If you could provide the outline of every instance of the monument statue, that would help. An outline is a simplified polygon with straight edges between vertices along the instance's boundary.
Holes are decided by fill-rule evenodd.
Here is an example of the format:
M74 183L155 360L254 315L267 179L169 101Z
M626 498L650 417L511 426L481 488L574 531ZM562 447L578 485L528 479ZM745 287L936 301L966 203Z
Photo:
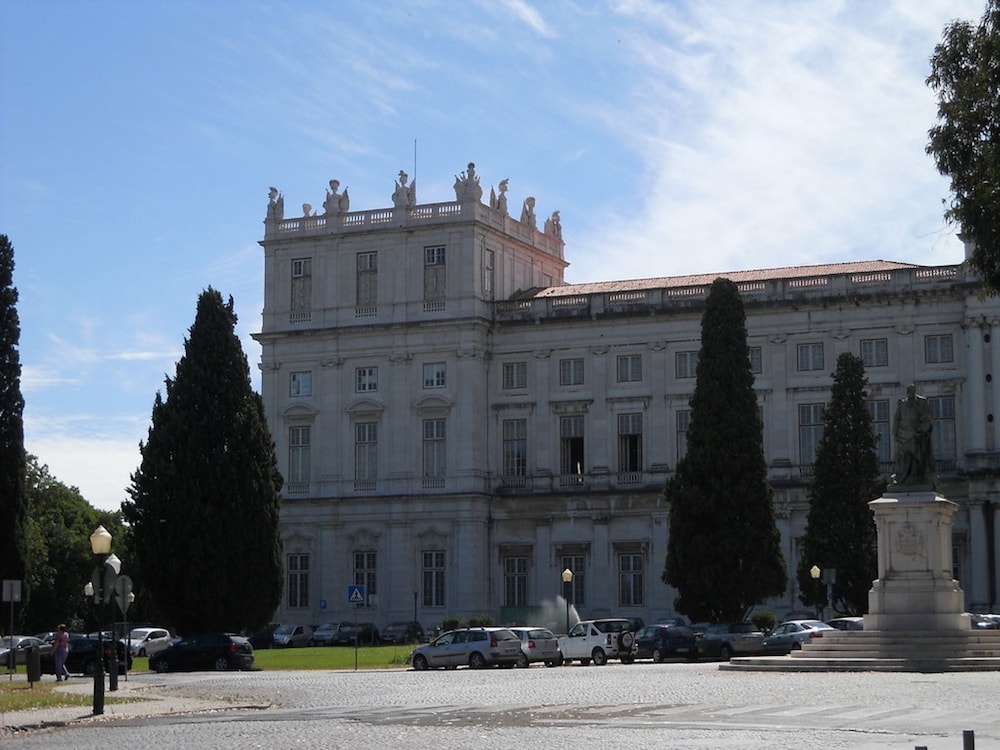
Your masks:
M460 176L456 175L456 180L454 186L456 194L456 200L460 201L467 200L473 200L480 201L482 194L482 189L480 185L479 178L475 170L475 164L471 162L467 166L467 170L462 172Z
M935 484L934 465L932 453L931 436L933 425L933 416L927 399L917 394L915 385L911 384L906 388L906 397L898 400L893 422L893 432L896 443L895 472L893 476L896 485L918 488L933 489Z
M266 221L273 222L281 222L284 218L284 204L283 197L276 187L269 187L269 201L266 214Z
M560 212L557 210L552 213L550 218L546 219L544 227L544 233L558 239L562 239L562 234Z
M401 169L398 176L399 179L395 182L395 189L392 198L394 206L398 208L412 207L416 205L415 180L407 186L408 175Z
M507 212L507 198L506 194L508 187L509 178L505 178L498 184L499 193L496 193L491 187L490 206L506 215Z
M535 199L532 195L524 199L522 207L522 211L520 219L521 223L533 228L537 227L534 207L535 209Z
M326 198L323 204L325 215L331 215L344 212L348 212L350 208L350 200L347 188L342 193L338 193L340 184L338 180L334 179L329 182L329 188L326 192Z

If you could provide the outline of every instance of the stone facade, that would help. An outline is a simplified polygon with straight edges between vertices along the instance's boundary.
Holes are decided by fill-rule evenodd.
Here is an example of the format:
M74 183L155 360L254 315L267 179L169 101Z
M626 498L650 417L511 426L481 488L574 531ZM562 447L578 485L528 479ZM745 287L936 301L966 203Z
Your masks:
M542 231L508 215L505 200L455 188L459 201L284 219L271 210L265 223L265 303L260 334L262 393L285 484L282 517L288 584L276 619L287 622L420 620L426 627L485 613L502 622L518 617L522 607L550 604L558 614L564 593L582 617L639 616L650 622L673 615L674 591L660 581L668 536L668 507L660 491L683 452L705 297L715 274L568 285L558 211ZM780 615L799 609L794 572L807 512L805 487L837 356L846 350L864 357L883 468L891 474L891 410L911 382L932 402L939 492L955 503L952 562L970 610L997 610L1000 435L994 416L1000 405L1000 342L991 343L992 328L1000 323L1000 301L978 297L978 285L962 264L940 267L873 261L728 273L743 293L767 458L790 583L784 596L761 605ZM365 586L362 605L348 599L349 586ZM575 575L565 589L560 575L568 567ZM562 614L544 623L561 628Z

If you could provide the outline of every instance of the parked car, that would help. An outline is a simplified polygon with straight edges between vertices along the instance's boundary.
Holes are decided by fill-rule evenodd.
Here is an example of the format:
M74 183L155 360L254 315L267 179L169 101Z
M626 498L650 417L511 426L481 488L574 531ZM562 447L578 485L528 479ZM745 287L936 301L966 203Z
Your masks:
M636 639L630 628L630 620L625 618L607 618L609 619L584 620L575 624L567 635L559 639L559 647L565 661L577 660L586 667L592 660L596 666L603 666L609 659L616 658L624 664L631 663L634 659L633 651Z
M337 630L332 634L331 645L338 646L371 645L377 645L381 642L379 632L374 623L355 623L345 622L340 624Z
M280 648L303 647L308 646L313 630L311 626L307 625L281 625L273 631L272 640L274 646Z
M719 657L727 661L734 655L751 655L763 653L763 633L753 624L749 622L740 622L736 623L714 623L708 625L704 634L698 642L700 656Z
M844 616L846 617L833 618L826 623L836 629L846 631L859 631L864 629L864 624L863 617L857 616Z
M836 632L835 628L824 622L817 620L794 620L780 623L762 642L764 652L770 654L786 654L793 650L798 650L802 648L803 644L811 642L814 638L822 637L824 632Z
M128 636L128 643L131 654L138 657L150 656L173 645L173 638L166 628L144 627L131 630Z
M40 650L50 648L45 642L36 636L18 635L0 637L0 664L9 668L18 664L26 664L29 649L34 647ZM10 666L10 655L13 650L15 664Z
M68 652L66 662L66 671L72 674L94 675L97 663L97 651L99 644L98 638L80 634L71 634L68 643ZM114 641L105 638L100 641L103 653L103 666L106 673L111 670L112 644L116 647L117 668L118 674L123 674L132 667L132 656L127 651L125 644L121 640ZM41 673L46 674L55 674L54 655L50 649L40 654Z
M239 635L223 633L204 633L184 637L174 645L151 656L149 660L150 669L160 673L175 671L189 671L207 669L219 671L252 669L254 664L253 647L248 638Z
M658 663L669 657L678 657L693 661L698 660L698 651L697 640L693 630L686 625L672 624L657 624L644 627L636 633L636 645L634 659L651 659L654 663Z
M967 612L962 614L969 620L970 628L980 630L993 630L1000 629L1000 622L995 621L989 617L984 615Z
M477 669L497 665L504 667L513 667L520 659L522 652L519 638L510 629L495 627L457 629L445 633L429 643L418 647L410 654L409 661L415 670L420 671L436 667L454 668L464 665Z
M541 662L550 667L563 665L563 657L560 650L557 637L547 628L519 626L508 628L519 638L522 653L516 666L528 668L532 663Z
M310 637L309 646L328 646L332 645L334 635L342 624L338 622L328 622L320 625L315 629Z
M255 649L270 648L274 647L273 636L274 632L280 627L280 623L272 622L262 628L251 634L246 632L242 634L247 637L251 644Z
M393 622L381 631L381 640L383 644L394 644L417 643L423 642L425 638L423 627L416 621Z

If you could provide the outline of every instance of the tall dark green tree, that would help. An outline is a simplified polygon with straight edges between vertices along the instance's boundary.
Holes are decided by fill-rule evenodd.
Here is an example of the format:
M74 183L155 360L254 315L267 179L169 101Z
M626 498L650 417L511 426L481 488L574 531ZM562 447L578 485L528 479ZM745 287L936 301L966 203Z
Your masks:
M982 275L986 289L993 294L1000 293L1000 104L1000 0L987 0L984 14L978 27L966 21L954 21L944 29L942 41L936 46L931 61L931 72L926 82L938 96L938 123L929 130L929 142L926 149L933 157L939 171L951 180L952 201L944 214L976 245L969 263Z
M829 403L823 409L823 434L817 446L813 476L808 487L809 507L806 532L797 569L801 603L813 607L826 606L828 588L811 577L810 570L814 565L822 570L836 569L836 580L832 587L833 598L830 604L839 612L850 615L865 614L868 608L868 593L877 574L876 524L868 503L880 496L885 484L880 482L876 440L867 403L867 381L862 360L854 354L844 353L838 357Z
M768 480L762 444L762 427L749 359L745 310L738 288L729 279L719 278L713 282L702 319L702 332L695 390L691 402L691 419L687 432L687 452L664 491L670 506L669 541L663 581L677 589L676 610L695 621L742 621L754 606L785 591L787 576L774 515L773 490Z
M0 579L22 581L21 597L23 602L30 594L23 582L26 556L25 537L26 500L24 495L25 459L23 436L23 413L24 401L20 388L21 370L18 351L20 331L17 309L18 293L13 284L14 248L6 235L0 235ZM3 601L0 605L0 620L9 625L11 617L10 606L14 607L14 617L18 616L17 605Z
M266 425L262 400L251 388L247 360L235 332L236 318L231 297L226 304L217 290L210 288L199 296L196 315L174 378L165 380L166 396L156 393L147 440L140 445L142 464L134 474L123 512L132 529L132 544L139 571L165 617L181 632L254 629L268 621L281 598L282 574L279 517L281 482L272 439Z

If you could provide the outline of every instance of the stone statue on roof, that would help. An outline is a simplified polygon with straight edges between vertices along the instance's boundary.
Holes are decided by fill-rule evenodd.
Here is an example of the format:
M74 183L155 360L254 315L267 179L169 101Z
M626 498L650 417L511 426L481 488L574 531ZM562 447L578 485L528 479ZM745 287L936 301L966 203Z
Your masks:
M544 233L558 239L562 239L560 212L557 210L552 213L550 217L546 219L544 226Z
M326 192L326 198L323 204L325 215L331 215L348 212L350 208L350 200L347 187L341 194L339 191L340 184L338 180L334 179L329 182L329 188Z
M392 194L393 205L398 208L413 207L416 203L415 180L407 186L408 176L405 171L400 170L393 195Z
M523 202L520 222L532 228L537 228L536 218L534 209L535 207L535 198L532 196L528 196Z
M271 222L279 222L284 220L284 204L283 197L276 187L269 187L269 201L266 214L266 221Z
M463 171L459 177L457 174L454 186L456 194L456 200L460 201L471 200L480 201L482 194L482 190L479 177L476 173L474 162L469 162L467 166L467 170Z
M495 192L491 187L490 206L504 214L508 212L507 203L507 194L509 178L505 178L498 184L499 193Z

